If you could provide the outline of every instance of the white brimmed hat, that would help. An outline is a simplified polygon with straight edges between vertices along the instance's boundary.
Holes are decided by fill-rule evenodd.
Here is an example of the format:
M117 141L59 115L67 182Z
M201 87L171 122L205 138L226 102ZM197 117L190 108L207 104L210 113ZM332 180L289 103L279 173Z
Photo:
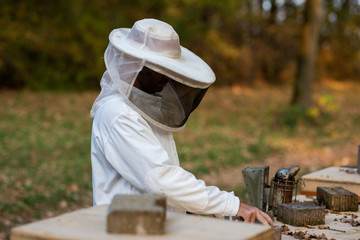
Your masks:
M177 81L189 86L199 88L208 88L215 80L215 75L211 68L197 55L180 45L179 36L172 27L168 24L159 20L153 19L144 19L136 22L131 29L127 28L121 28L113 30L109 36L110 42L114 48L131 56L141 59L145 61L144 65L154 70L167 75Z

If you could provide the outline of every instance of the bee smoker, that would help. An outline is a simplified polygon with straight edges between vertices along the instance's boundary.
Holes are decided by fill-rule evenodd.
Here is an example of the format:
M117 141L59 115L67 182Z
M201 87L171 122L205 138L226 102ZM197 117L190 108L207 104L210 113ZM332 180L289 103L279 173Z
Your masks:
M283 203L290 203L292 202L292 198L294 187L296 191L298 181L296 180L295 179L295 175L299 172L300 168L299 166L295 166L289 169L284 168L277 171L274 178L272 179L271 186L272 194L271 192L272 200L272 207L273 213L276 217L278 205L282 204ZM296 193L295 196L296 198Z
M273 177L271 181L271 185L268 184L269 172L269 166L254 168L248 167L243 170L243 175L247 190L250 202L250 204L271 215L277 215L277 208L279 204L292 202L293 189L297 187L297 181L295 180L295 176L300 170L299 166L296 166L289 169L284 168L277 171L274 178Z
M243 175L247 190L251 206L255 206L263 211L268 212L270 203L269 201L270 197L270 185L268 184L269 172L269 168L270 167L266 166L257 168L248 167L243 170Z

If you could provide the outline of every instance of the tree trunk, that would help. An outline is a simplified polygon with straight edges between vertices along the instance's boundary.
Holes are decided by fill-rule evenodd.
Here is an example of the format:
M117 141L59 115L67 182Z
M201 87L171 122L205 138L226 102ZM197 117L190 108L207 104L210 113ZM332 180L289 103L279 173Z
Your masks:
M314 81L316 69L316 62L318 53L320 25L321 25L322 9L322 0L307 0L305 5L304 14L305 19L302 28L302 43L298 60L298 64L297 73L295 81L293 95L291 103L293 105L297 105L305 108L309 108L312 104L312 85Z
M248 8L252 16L257 16L257 17L261 15L262 3L262 1L260 0L249 0L251 1L247 1Z
M270 18L269 21L271 24L275 24L276 23L276 19L277 9L276 0L271 0Z

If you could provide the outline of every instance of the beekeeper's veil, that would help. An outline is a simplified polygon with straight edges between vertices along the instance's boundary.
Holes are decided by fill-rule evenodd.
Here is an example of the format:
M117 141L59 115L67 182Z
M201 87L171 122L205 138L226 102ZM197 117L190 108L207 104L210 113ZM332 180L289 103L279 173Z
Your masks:
M209 87L215 80L215 75L209 66L199 57L184 47L180 46L178 35L170 25L161 21L153 19L143 19L135 23L131 29L123 28L113 30L109 36L110 42L106 50L104 57L107 70L104 74L101 80L101 93L95 101L91 111L91 117L94 117L96 111L102 104L120 93L141 116L155 125L167 131L175 131L181 129L191 113L198 105ZM169 79L164 87L156 93L147 93L135 87L134 84L139 73L144 67L166 76Z

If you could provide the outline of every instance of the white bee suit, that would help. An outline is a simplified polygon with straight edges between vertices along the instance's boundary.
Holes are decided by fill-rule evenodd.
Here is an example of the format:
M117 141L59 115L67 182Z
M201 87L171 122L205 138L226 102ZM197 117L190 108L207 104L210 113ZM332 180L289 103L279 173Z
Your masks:
M180 46L178 36L170 25L154 19L144 19L135 23L132 29L116 29L110 35L110 43L104 55L105 64L107 69L101 80L101 91L94 103L91 112L93 120L91 147L91 154L93 177L93 187L94 205L109 204L115 194L158 194L165 195L169 206L181 211L188 211L201 214L214 214L228 216L235 216L238 212L240 201L233 193L221 191L216 187L208 186L201 180L196 179L194 175L180 167L174 140L171 132L182 129L191 112L198 106L207 89L215 80L215 76L210 67L197 56L188 50ZM162 90L153 94L146 93L135 87L134 83L139 73L145 67L166 76L170 79Z
M202 180L197 180L192 174L180 167L174 141L171 132L165 131L148 123L119 96L103 104L97 111L94 117L91 148L91 152L93 172L93 183L94 205L109 204L114 194L161 194L166 196L168 205L179 210L205 214L217 214L227 216L235 216L239 207L239 199L232 193L221 191L216 187L206 186Z

